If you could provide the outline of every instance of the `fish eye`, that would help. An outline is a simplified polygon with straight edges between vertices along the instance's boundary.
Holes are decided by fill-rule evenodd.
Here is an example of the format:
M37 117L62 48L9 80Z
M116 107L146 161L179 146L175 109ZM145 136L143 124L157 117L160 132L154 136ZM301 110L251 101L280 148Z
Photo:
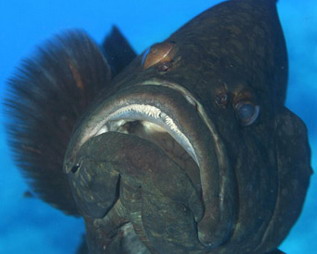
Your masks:
M260 109L261 108L257 105L256 105L249 101L243 101L236 104L235 107L236 114L240 122L243 126L247 126L250 125L255 122L255 121L258 117Z

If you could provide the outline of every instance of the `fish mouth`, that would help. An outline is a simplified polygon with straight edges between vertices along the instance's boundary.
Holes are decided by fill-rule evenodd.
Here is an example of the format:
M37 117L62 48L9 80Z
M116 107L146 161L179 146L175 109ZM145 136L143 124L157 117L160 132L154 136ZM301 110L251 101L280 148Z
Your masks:
M94 137L109 132L117 132L131 135L135 135L141 138L149 141L162 149L164 153L180 166L189 176L199 192L200 191L199 166L198 157L192 143L186 135L181 129L177 122L169 114L165 112L156 105L140 104L134 103L116 109L106 117L104 124L101 128L97 129Z
M204 208L204 213L200 218L196 218L198 239L204 245L211 248L222 244L229 239L232 232L235 216L233 186L233 178L224 147L214 125L209 119L202 106L192 94L180 85L156 79L143 82L120 90L108 99L99 104L83 122L79 129L75 132L66 155L65 169L68 174L75 160L76 154L80 147L91 138L109 132L118 132L141 137L150 141L162 149L168 157L174 160L187 173L197 190L201 194Z
M179 116L183 115L181 112L175 113L176 104L180 104L185 103L172 103L172 107L167 107L162 104L171 105L171 99L164 99L160 102L153 100L143 101L144 97L151 98L151 95L147 96L141 92L136 95L128 95L131 88L123 92L123 96L115 97L115 103L108 103L109 106L102 105L97 110L99 117L92 117L87 121L88 125L84 127L76 139L77 144L71 146L74 154L86 142L91 138L111 131L128 134L133 134L150 141L162 148L168 154L175 154L174 159L180 156L184 157L185 155L193 161L199 169L200 163L192 141L183 130L187 122L180 121ZM175 90L178 85L160 81L153 80L144 82L133 87L132 94L135 94L135 90L143 90L143 87L154 87L153 98L156 91L162 87L169 87L165 90ZM188 102L186 102L195 112L197 105L193 97L188 91L183 98ZM124 100L121 98L127 96ZM101 119L100 115L104 116ZM186 118L185 115L181 118Z
M96 132L96 136L110 131L122 133L131 135L135 135L143 139L147 140L161 148L167 156L174 160L181 168L185 170L196 187L198 191L200 190L199 167L199 162L194 148L187 136L183 133L175 122L172 117L155 106L143 104L132 104L130 105L119 108L108 116L104 126Z

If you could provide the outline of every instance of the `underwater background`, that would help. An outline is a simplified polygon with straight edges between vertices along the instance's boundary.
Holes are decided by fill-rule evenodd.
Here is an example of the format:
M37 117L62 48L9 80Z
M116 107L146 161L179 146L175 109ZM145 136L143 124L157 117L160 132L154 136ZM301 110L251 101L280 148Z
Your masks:
M6 92L6 80L13 74L23 58L31 56L39 45L56 34L68 29L79 28L86 30L95 41L101 43L113 24L118 26L134 48L139 53L155 42L163 40L191 18L220 1L210 0L160 0L118 0L114 1L106 0L41 0L26 1L20 0L0 1L0 111L0 244L0 254L38 254L42 253L51 254L72 254L81 240L84 228L81 220L67 216L38 199L27 197L23 194L30 189L14 164L6 142L3 124L6 120L4 115L2 102ZM304 120L308 128L312 154L312 167L317 170L317 2L313 0L279 0L278 8L288 47L290 69L287 102L287 106ZM280 248L288 254L312 253L317 250L317 176L313 175L310 187L302 215L288 237Z

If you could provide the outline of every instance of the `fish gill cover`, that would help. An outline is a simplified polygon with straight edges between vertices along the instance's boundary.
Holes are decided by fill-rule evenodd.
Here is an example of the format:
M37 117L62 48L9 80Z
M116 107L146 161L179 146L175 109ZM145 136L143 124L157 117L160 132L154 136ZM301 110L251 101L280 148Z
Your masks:
M101 43L104 37L110 30L112 24L116 24L126 36L135 49L139 53L155 42L161 41L194 16L221 1L195 1L194 6L192 1L149 1L113 1L105 3L104 1L63 1L46 2L40 1L33 1L29 3L18 1L1 1L0 6L0 25L1 31L0 50L1 62L0 66L1 102L6 92L6 82L20 62L22 58L30 56L36 46L56 34L67 29L78 28L86 30L97 42ZM72 253L81 239L81 235L84 231L81 220L66 216L37 199L33 196L18 170L14 165L7 145L2 123L6 121L1 110L1 157L2 165L0 185L0 199L1 203L0 216L0 253L57 253ZM317 109L316 98L317 91L316 80L317 51L316 44L317 32L314 28L317 24L317 5L312 1L279 0L278 9L287 43L290 67L287 106L304 120L308 128L313 157L312 164L316 168ZM317 224L315 208L317 186L316 177L314 174L302 215L288 237L282 245L281 250L290 253L308 253L317 248L315 239L317 235Z

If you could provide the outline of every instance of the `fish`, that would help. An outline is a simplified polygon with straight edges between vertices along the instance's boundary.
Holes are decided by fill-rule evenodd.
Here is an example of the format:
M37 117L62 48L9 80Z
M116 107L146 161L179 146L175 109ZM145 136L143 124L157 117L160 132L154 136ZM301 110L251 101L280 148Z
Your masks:
M138 56L116 26L106 38L101 48L83 31L72 31L57 36L44 45L36 56L25 61L21 71L9 81L10 95L7 100L7 109L13 120L7 127L18 164L30 180L34 191L46 202L68 214L83 217L86 227L86 239L77 253L149 253L230 254L273 254L284 253L277 248L288 234L301 212L312 172L306 126L300 118L285 107L287 87L288 67L286 44L276 8L276 0L229 0L212 7L191 20L166 39L151 46Z

